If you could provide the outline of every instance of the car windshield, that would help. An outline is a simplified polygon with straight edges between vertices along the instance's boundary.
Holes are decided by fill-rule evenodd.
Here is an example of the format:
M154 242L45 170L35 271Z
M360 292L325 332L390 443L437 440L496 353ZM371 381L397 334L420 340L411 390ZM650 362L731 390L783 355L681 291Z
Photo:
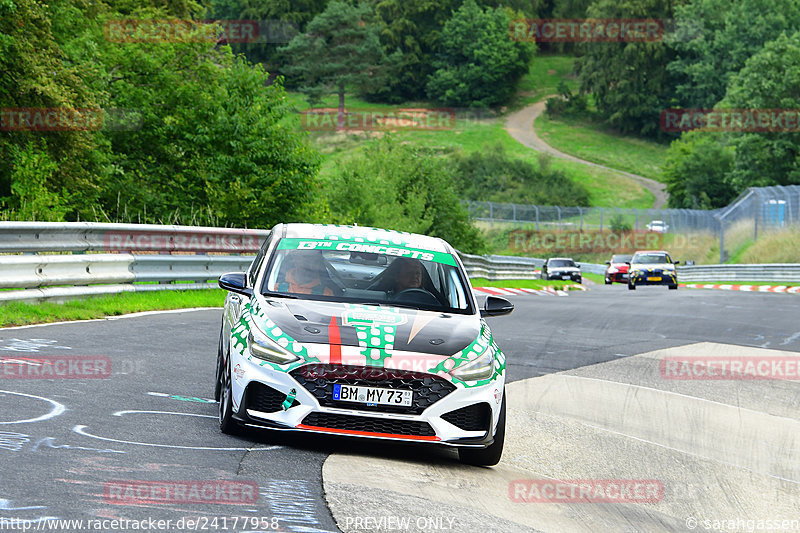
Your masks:
M629 255L613 255L611 261L613 263L623 263L630 262L633 256Z
M569 259L553 259L548 262L550 268L557 267L575 267L574 261Z
M656 264L668 264L672 263L670 257L666 254L635 254L631 262L633 263Z
M442 312L473 313L465 278L461 273L454 258L450 253L420 251L402 248L388 248L394 254L403 253L406 257L388 254L328 249L297 249L297 239L282 239L267 266L260 291L265 295L354 303L383 304ZM310 241L328 247L331 241Z

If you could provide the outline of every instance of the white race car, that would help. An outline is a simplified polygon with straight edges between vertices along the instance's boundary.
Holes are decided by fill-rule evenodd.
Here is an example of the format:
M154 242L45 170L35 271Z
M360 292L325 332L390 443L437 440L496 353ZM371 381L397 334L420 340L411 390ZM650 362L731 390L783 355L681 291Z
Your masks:
M275 225L247 272L224 274L218 284L229 292L224 307L217 362L216 393L221 431L231 433L243 424L285 430L338 434L357 437L434 443L457 447L462 463L494 466L501 458L505 428L505 357L495 343L483 317L510 314L514 305L503 299L489 296L480 310L456 251L441 239L374 228L302 224Z

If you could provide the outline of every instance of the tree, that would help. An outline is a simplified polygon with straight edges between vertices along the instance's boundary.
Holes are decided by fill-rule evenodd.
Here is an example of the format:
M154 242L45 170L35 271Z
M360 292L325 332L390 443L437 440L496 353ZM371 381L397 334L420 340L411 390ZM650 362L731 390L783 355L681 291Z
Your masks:
M364 151L351 156L341 163L327 179L325 194L331 213L331 219L336 223L368 225L441 237L463 252L482 253L485 249L485 243L477 230L470 222L466 208L462 205L451 177L452 173L447 161L429 150L396 142L390 136L367 145Z
M744 66L747 59L760 50L767 42L776 38L780 33L800 26L800 5L794 0L777 0L765 3L761 0L692 0L687 4L675 8L676 30L669 39L669 43L678 56L666 67L679 78L674 92L679 106L712 109L724 96L730 79Z
M506 103L515 92L518 81L528 70L534 47L528 43L516 42L509 38L510 19L503 9L482 9L472 0L467 0L445 25L441 34L440 51L434 64L437 69L429 79L427 89L429 97L446 105L487 107Z
M395 75L386 80L386 82L369 93L370 98L392 102L423 99L426 95L426 86L429 76L434 72L433 55L439 44L441 30L456 8L461 4L463 0L373 0L375 12L381 24L380 38L386 53L391 54L398 50L401 53Z
M783 110L794 116L794 131L784 131L766 132L748 132L732 134L732 142L736 150L736 161L729 180L738 192L750 186L800 184L800 140L797 132L797 111L800 107L800 30L790 36L782 34L776 39L766 44L763 49L748 59L744 67L732 78L725 97L719 107L739 109L745 108Z
M339 127L343 127L345 106L345 90L350 87L365 92L378 87L390 70L389 66L398 56L387 58L379 42L379 26L371 20L371 10L367 4L351 5L341 0L332 0L324 11L310 22L305 33L297 35L281 52L291 58L291 64L286 67L287 75L303 80L299 91L312 97L329 92L339 94Z
M252 63L263 63L270 69L282 69L289 58L283 57L278 51L279 47L284 45L297 33L305 31L307 24L316 16L323 12L330 0L210 0L211 9L215 18L221 20L247 20L262 21L266 23L262 28L268 34L259 36L257 42L231 43L232 49L238 53L244 53Z
M668 152L662 171L669 195L669 205L674 208L713 209L728 205L738 193L727 180L734 164L734 149L730 146L728 136L721 134L693 131L683 134L681 138L673 141Z
M664 67L674 58L674 53L665 42L657 40L642 42L583 42L579 48L585 54L578 60L578 65L582 91L592 93L600 116L613 127L623 132L654 136L662 135L659 129L659 113L669 106L675 83L674 78ZM673 0L597 0L587 11L588 18L653 19L667 19L673 16Z

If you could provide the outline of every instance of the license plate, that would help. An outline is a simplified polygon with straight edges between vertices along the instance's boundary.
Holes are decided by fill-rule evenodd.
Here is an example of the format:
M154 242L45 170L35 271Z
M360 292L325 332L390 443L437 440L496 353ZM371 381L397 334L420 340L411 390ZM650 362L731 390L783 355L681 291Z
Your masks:
M660 277L647 277L647 281L660 281L663 279Z
M562 278L562 280L568 280L572 277L568 275L563 275Z
M412 405L413 392L409 390L398 390L348 385L334 384L333 395L333 400L355 402L376 405L394 405L408 407Z

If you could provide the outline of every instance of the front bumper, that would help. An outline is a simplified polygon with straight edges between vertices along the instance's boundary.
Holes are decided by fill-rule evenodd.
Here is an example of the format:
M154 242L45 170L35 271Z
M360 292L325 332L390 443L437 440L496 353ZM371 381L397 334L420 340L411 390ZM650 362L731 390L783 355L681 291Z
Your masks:
M629 282L638 286L641 285L678 285L676 272L664 271L645 272L637 271L630 274L630 278Z
M546 280L570 280L576 282L581 281L581 273L576 273L571 272L567 273L556 273L548 274Z
M287 373L259 364L258 360L249 360L237 353L231 353L231 367L238 367L232 376L232 397L234 417L245 424L281 430L343 435L364 438L413 442L426 442L452 446L481 448L491 444L499 415L504 382L503 375L483 386L469 387L457 386L439 377L428 374L429 379L448 384L452 389L446 394L427 392L412 387L410 383L405 387L415 391L414 405L405 412L393 412L391 407L360 405L342 405L320 391L319 383L311 383L297 372L316 365L309 364ZM373 381L368 386L386 388L397 387L397 382ZM356 384L351 381L336 380L344 384ZM329 369L336 365L323 365Z

